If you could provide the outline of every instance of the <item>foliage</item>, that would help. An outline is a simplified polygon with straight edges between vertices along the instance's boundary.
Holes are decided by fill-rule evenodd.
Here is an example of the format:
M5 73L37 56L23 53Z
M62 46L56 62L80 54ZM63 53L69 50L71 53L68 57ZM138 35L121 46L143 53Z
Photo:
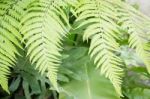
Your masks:
M72 52L71 54L69 53L67 54L73 56L77 55L75 54L80 55L79 53L83 53L86 55L79 56L75 58L71 58L73 59L71 60L75 62L71 65L73 66L68 69L73 70L75 71L73 72L77 72L75 73L81 76L77 77L81 79L73 79L69 82L71 83L63 84L62 85L63 89L60 95L59 99L84 99L82 98L91 99L100 99L98 98L105 99L119 99L118 95L116 94L114 89L112 85L109 80L108 80L102 76L100 76L100 74L98 70L95 71L94 67L93 62L89 61L89 57L87 55L87 48L81 47L82 48L78 47L80 48L72 49L68 52ZM70 57L67 57L63 63L65 63L61 66L68 67L69 67L69 64L67 64L71 61L69 61ZM75 52L77 53L74 53ZM107 90L108 89L110 90Z
M5 91L9 93L10 91L14 92L18 89L20 85L23 87L26 98L31 99L32 95L37 94L41 99L46 92L47 88L55 89L59 92L65 90L65 86L70 86L70 88L74 89L74 83L78 83L82 86L80 95L73 91L72 94L75 94L80 97L82 92L88 91L89 89L86 90L82 84L90 81L94 84L88 84L89 87L94 89L90 93L96 92L101 93L96 97L103 97L101 88L105 85L111 86L107 89L111 92L111 94L116 96L110 83L111 82L117 93L118 97L128 96L128 98L134 97L129 94L126 87L129 87L128 80L127 83L125 79L130 73L133 78L135 74L141 73L144 75L140 78L144 81L145 77L149 78L150 68L150 52L150 40L149 25L150 19L139 12L131 6L120 0L0 0L0 72L0 84ZM8 88L8 78L11 74L16 74L12 83ZM102 82L106 79L98 75L98 71L111 81L110 82L106 80L106 84ZM108 99L110 93L103 89L104 96ZM144 83L139 83L136 79L130 79L139 84L135 85L141 87ZM129 50L132 50L134 54L130 53L131 57L125 56ZM84 80L80 76L81 74L86 76ZM147 83L144 88L149 88ZM91 60L87 57L89 53ZM72 49L77 47L77 51ZM135 64L132 63L131 60L133 60ZM75 64L79 63L79 67ZM32 84L29 80L33 80ZM96 96L90 96L95 98ZM64 99L61 96L60 99ZM87 52L87 47L89 51ZM125 46L126 52L124 49ZM148 91L144 92L144 94Z

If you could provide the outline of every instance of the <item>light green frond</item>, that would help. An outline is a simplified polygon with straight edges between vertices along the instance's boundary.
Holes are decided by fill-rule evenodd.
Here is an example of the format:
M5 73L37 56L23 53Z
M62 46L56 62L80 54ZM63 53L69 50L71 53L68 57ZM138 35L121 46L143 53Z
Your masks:
M115 7L112 3L106 0L82 0L83 3L77 8L76 12L78 15L76 22L81 22L79 21L83 20L77 27L77 28L81 28L87 25L87 27L86 27L83 35L83 39L86 40L91 39L91 45L90 43L89 53L92 59L93 57L94 61L94 62L97 66L97 68L101 68L100 72L106 76L106 77L110 79L114 86L117 92L121 97L122 95L121 88L123 72L122 65L122 61L116 54L116 53L119 49L119 45L116 41L117 38L118 40L118 34L120 34L119 30L118 32L118 27L119 27L116 22L117 20L117 16L116 12Z
M61 56L60 52L62 49L61 45L62 45L63 36L64 38L68 32L68 28L70 27L68 22L69 22L68 18L66 14L63 9L65 9L65 2L64 2L61 0L38 0L34 2L29 5L28 8L26 15L23 18L21 24L22 22L23 28L22 26L21 31L24 36L24 38L23 38L26 42L26 46L28 49L28 55L30 56L30 60L32 63L36 63L36 68L38 68L42 74L46 72L48 77L55 88L57 88L57 73L59 65L61 62L59 57Z
M22 1L18 0L0 0L0 76L0 84L4 90L6 90L8 93L7 75L9 75L10 74L9 67L11 67L15 65L16 59L16 54L19 54L17 48L22 48L21 43L20 43L22 38L21 34L19 32L19 25L20 19L24 12L24 8L26 8L28 4L31 0Z
M122 29L128 30L127 31L130 36L129 39L129 46L134 49L136 50L136 52L141 59L142 59L146 66L149 73L150 73L150 55L149 50L150 52L150 47L148 46L149 44L148 45L149 40L148 37L149 37L146 31L147 31L147 25L146 23L150 21L150 19L138 12L133 8L125 4L122 4L122 6L119 6L118 9L118 14L120 21L119 21L121 24ZM127 6L125 9L124 6Z

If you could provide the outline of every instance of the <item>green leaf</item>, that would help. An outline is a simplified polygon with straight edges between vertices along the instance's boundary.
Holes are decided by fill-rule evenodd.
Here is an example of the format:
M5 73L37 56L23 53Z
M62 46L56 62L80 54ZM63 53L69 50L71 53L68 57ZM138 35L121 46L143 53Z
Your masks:
M119 99L119 97L115 91L114 87L112 85L109 80L104 77L100 75L98 71L94 69L94 66L90 64L84 64L86 65L81 67L84 67L79 69L82 70L82 74L80 75L82 78L82 80L73 80L70 82L62 86L62 89L63 87L61 94L60 92L60 96L59 99Z
M10 91L13 92L17 90L21 81L21 77L19 76L18 75L17 79L14 80L11 84L9 88Z
M25 95L25 96L27 99L31 99L31 96L29 90L29 85L27 81L25 80L23 80L23 87Z

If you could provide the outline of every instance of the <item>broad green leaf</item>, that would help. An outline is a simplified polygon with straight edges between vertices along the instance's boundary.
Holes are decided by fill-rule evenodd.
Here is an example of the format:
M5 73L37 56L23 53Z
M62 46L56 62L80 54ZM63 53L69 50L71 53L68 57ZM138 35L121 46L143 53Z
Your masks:
M79 69L82 69L82 74L80 76L83 78L80 80L73 80L70 82L62 86L62 89L63 87L61 94L60 92L60 96L59 99L119 99L119 97L116 93L115 88L114 90L113 86L108 79L106 79L103 75L102 77L98 71L94 69L93 65L89 64L91 65L84 64L86 65L81 67L84 67Z

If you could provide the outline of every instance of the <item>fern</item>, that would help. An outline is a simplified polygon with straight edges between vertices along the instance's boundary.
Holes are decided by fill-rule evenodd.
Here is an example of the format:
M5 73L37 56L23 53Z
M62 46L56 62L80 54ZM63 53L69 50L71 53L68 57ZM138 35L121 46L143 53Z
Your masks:
M150 73L150 54L149 37L147 24L150 19L143 15L127 4L122 2L121 0L0 0L0 75L0 84L8 93L8 75L10 75L10 68L16 65L16 55L20 55L19 50L23 50L27 48L27 57L28 55L32 64L36 64L36 69L38 69L41 74L46 74L55 88L58 88L57 81L57 74L59 66L61 63L61 53L60 53L63 49L62 42L72 28L69 22L70 17L69 14L72 13L76 18L75 22L73 22L76 31L83 34L83 40L90 40L89 55L93 58L97 68L100 68L100 72L110 79L116 90L119 95L122 96L121 88L123 73L124 75L123 63L121 59L117 54L120 49L120 44L116 41L120 40L120 36L122 33L120 29L126 30L129 35L129 46L137 51L136 52L141 58L147 67L147 69Z
M65 2L64 2L61 0L36 0L35 2L31 3L28 7L27 14L22 18L22 22L23 26L21 29L21 31L24 36L24 38L23 38L26 42L26 47L28 48L28 52L27 55L29 55L32 63L36 63L36 68L38 68L42 75L43 74L46 72L47 72L47 77L48 77L55 88L59 88L57 86L57 75L58 67L61 62L59 57L61 56L60 51L62 50L61 43L62 40L68 32L69 25L68 24L68 19L66 13L62 10L65 9Z
M119 49L119 45L116 41L117 38L118 40L118 36L117 35L121 33L118 31L118 27L119 27L116 22L117 18L117 13L114 6L109 1L105 0L85 0L85 2L80 3L79 7L77 8L76 13L79 14L77 20L76 19L77 24L79 22L80 24L76 27L79 28L84 27L86 24L87 28L86 26L83 36L83 39L86 40L91 39L91 44L89 50L90 55L93 59L94 56L94 63L98 64L97 65L97 68L101 67L101 73L104 74L110 79L119 95L123 95L121 93L121 85L122 81L121 78L123 73L123 69L121 68L122 64L122 60L115 54Z
M8 79L7 75L11 74L10 73L9 67L15 66L16 58L16 54L19 54L17 50L18 46L20 48L22 48L20 41L22 40L22 37L20 33L19 32L19 24L21 17L22 16L24 12L24 7L25 9L31 0L22 1L18 0L0 0L0 75L1 73L0 80L0 84L3 88L5 90L8 92L8 88L7 77Z
M118 5L118 15L120 20L119 21L120 25L121 23L121 28L128 31L126 32L128 33L130 37L129 38L129 46L134 49L136 50L136 52L141 59L142 59L146 66L149 73L150 73L150 62L149 57L150 59L150 54L149 52L150 50L148 34L149 35L146 31L150 31L146 29L146 28L148 24L146 23L150 21L150 19L138 12L133 8L129 6L126 4L119 3L122 5ZM126 6L127 6L127 8L123 8Z

